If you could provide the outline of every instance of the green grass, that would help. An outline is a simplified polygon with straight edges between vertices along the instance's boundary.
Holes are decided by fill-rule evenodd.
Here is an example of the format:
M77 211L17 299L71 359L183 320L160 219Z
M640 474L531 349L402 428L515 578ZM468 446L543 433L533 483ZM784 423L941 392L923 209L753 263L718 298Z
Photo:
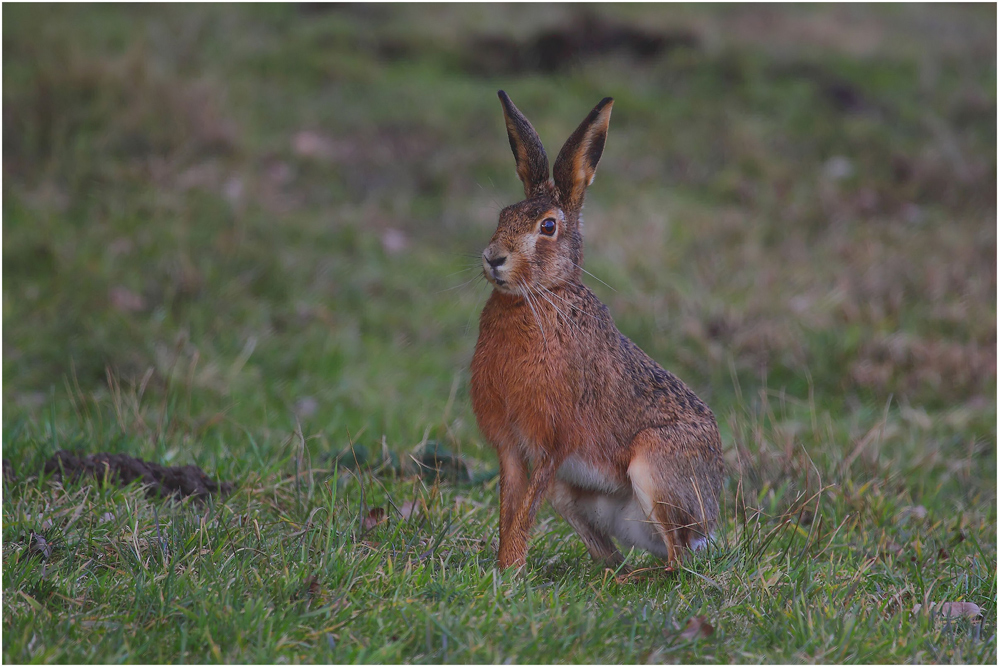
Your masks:
M3 455L18 477L3 487L3 660L7 662L911 662L996 662L996 51L994 6L593 6L603 20L695 39L646 61L620 51L571 58L559 71L505 71L478 53L505 40L522 53L542 31L574 24L572 6L23 6L5 11L3 82ZM608 145L586 205L586 268L607 284L588 279L625 333L694 388L719 416L728 471L717 543L668 577L648 554L630 554L631 578L593 566L578 538L546 507L539 518L524 571L495 569L498 509L494 454L476 429L468 398L468 369L486 286L470 280L501 208L520 194L495 92L507 89L552 151L605 94L616 98ZM232 495L203 504L148 499L141 490L40 476L43 461L60 449L124 452L170 466L193 463L237 487ZM430 440L466 459L478 474L474 484L417 477L409 457ZM912 608L945 601L974 602L984 619L946 622ZM336 455L355 442L377 455L360 471L333 470ZM680 634L691 617L705 616L714 634L690 641ZM54 547L46 559L33 548L33 532ZM371 528L363 520L380 506L389 519ZM399 511L412 501L420 510L405 521ZM382 464L381 452L407 465Z

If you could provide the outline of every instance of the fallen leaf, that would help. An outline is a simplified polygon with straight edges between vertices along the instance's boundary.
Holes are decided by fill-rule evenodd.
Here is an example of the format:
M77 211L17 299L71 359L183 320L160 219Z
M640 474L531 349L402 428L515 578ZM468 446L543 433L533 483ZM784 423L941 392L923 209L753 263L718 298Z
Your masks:
M112 306L116 309L123 312L137 312L145 309L145 302L142 296L122 286L112 287L109 293L109 296Z
M301 418L307 418L313 416L316 412L319 406L318 400L311 396L306 396L297 400L293 408L295 414Z
M415 501L405 501L399 509L401 515L404 520L407 520L419 514L419 504Z
M946 602L939 605L938 612L943 618L950 618L965 617L974 619L979 617L982 613L980 607L976 604L968 602Z
M930 613L939 618L948 619L965 618L976 619L981 616L981 608L976 604L968 602L945 602L941 603L930 603L929 608ZM913 608L913 613L919 613L922 608L922 604L916 604Z
M305 581L305 587L301 594L295 597L304 601L306 611L315 604L321 604L323 600L322 597L322 588L316 575L310 575Z
M884 545L884 553L890 553L897 556L902 552L904 547L895 542L889 539Z
M409 246L409 241L406 235L403 231L393 228L389 228L382 232L381 240L383 248L388 255L396 255L404 251Z
M245 186L243 180L237 176L233 176L227 180L223 188L223 192L224 196L229 203L235 205L241 200L245 190Z
M30 552L33 554L38 554L46 561L52 554L52 545L48 543L44 537L32 532L30 538Z
M306 595L311 598L315 598L320 593L321 589L318 579L314 574L306 580Z
M317 132L307 130L303 130L295 134L292 140L292 147L295 154L302 157L321 159L327 159L331 157L334 151L334 145L330 138Z
M681 639L690 640L709 637L714 631L713 626L708 623L706 617L702 616L694 616L689 619L684 630L679 635Z
M823 173L829 180L838 181L847 178L854 173L854 168L850 159L843 156L834 156L828 160L823 166Z
M364 519L362 523L362 528L366 531L387 520L387 517L384 509L380 507L370 509L368 514Z

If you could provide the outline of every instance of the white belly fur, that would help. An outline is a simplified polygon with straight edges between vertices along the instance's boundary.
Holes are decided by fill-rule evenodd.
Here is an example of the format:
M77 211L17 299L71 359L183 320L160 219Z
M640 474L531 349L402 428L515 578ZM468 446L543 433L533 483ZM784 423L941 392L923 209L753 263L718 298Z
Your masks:
M665 546L654 526L645 514L630 485L622 486L602 472L593 464L575 457L569 457L560 467L556 474L559 479L575 487L592 492L576 500L575 507L599 530L617 539L625 550L633 546L650 552L663 558L667 556Z
M556 473L557 478L573 486L590 491L613 493L620 492L622 487L592 464L573 456L571 456L565 460Z
M591 464L571 456L560 467L556 474L559 479L575 487L592 492L576 499L574 504L580 513L584 514L592 525L617 540L625 551L631 547L639 548L665 559L668 555L664 542L651 519L647 517L632 485L620 486ZM700 537L691 541L690 548L698 551L707 545L707 539Z
M634 495L594 495L578 499L575 504L579 511L585 515L595 527L617 539L624 551L633 546L648 551L662 558L667 558L667 552L663 541L653 524L646 516Z

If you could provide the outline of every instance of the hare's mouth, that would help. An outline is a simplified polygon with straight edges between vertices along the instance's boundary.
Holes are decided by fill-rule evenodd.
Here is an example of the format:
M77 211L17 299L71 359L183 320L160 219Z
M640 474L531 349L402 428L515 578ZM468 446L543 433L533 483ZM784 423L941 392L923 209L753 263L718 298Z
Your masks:
M498 288L508 292L507 287L510 282L506 279L500 278L496 269L495 268L490 271L485 271L486 278Z
M496 289L507 294L515 294L517 290L510 281L510 277L501 278L496 274L500 273L495 269L491 271L485 271L486 280L492 283Z
M509 291L508 285L510 276L507 269L498 265L494 266L490 265L486 262L484 262L483 272L488 281L498 288L505 291Z

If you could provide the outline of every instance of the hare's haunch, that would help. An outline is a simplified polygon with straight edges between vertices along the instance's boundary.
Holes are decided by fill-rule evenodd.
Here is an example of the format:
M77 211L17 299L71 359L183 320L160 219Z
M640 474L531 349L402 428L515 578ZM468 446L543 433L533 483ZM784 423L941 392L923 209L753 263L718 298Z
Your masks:
M582 282L581 211L586 188L592 181L605 144L613 100L605 97L562 146L549 177L548 158L536 132L504 92L500 91L507 131L526 199L501 211L497 230L482 255L483 270L494 289L481 314L480 331L471 368L471 397L480 430L498 452L500 463L500 567L524 564L529 532L545 495L580 536L595 560L617 565L623 558L612 538L625 548L636 546L674 563L686 550L705 543L716 522L723 470L719 433L713 414L683 382L662 368L617 329L607 309Z

